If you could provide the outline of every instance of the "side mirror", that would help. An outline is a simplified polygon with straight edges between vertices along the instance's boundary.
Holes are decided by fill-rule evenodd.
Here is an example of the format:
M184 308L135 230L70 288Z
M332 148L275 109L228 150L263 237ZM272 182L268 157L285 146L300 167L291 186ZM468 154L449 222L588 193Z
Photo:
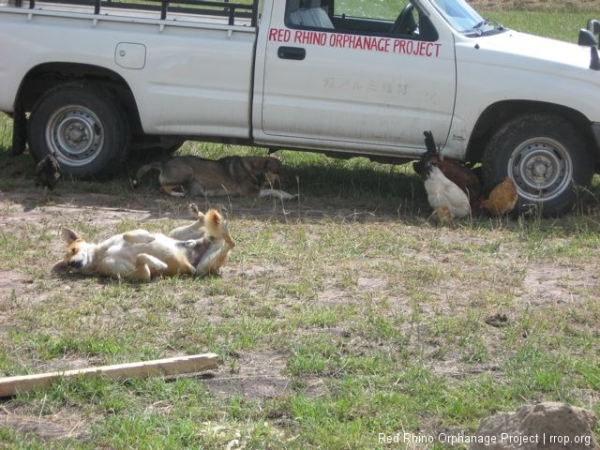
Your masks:
M598 46L598 41L592 31L588 29L581 29L579 33L578 40L578 45L583 46L594 47ZM598 23L597 21L594 22Z
M599 35L600 33L600 23L599 21L594 19L589 19L587 25L587 30L588 30L594 35Z
M578 42L579 46L585 46L590 47L591 53L590 69L600 71L600 58L598 54L598 41L595 36L593 32L588 29L581 29L579 33ZM592 26L594 28L597 26L600 32L600 23L595 20L591 20L588 22L588 26Z

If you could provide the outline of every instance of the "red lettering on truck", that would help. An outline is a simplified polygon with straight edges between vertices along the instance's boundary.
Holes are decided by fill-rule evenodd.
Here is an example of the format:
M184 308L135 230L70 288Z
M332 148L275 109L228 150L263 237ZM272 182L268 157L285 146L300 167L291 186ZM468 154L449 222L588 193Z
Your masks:
M296 44L322 46L328 46L331 48L340 48L378 52L385 53L392 53L431 58L436 58L440 56L441 44L433 42L420 41L405 39L393 39L385 37L365 36L350 34L331 33L315 31L301 30L295 30L292 38L292 34L289 29L281 28L270 28L268 34L268 40L274 42L290 42L291 40Z

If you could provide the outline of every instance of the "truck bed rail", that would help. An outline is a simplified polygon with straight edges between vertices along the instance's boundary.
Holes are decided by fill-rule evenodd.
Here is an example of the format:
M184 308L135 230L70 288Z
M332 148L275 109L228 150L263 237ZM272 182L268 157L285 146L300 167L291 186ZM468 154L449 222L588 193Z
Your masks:
M160 13L160 20L166 20L168 13L177 13L201 15L209 15L227 18L229 25L234 25L236 18L251 19L251 26L256 26L258 18L258 0L253 1L251 4L239 3L233 3L228 0L222 2L203 0L145 0L139 3L130 1L96 0L52 0L51 3L68 5L89 6L93 10L93 14L99 15L102 14L102 8L120 8L132 10L155 11ZM43 0L15 0L15 6L20 7L27 7L28 4L29 9L34 9L38 3L47 3Z

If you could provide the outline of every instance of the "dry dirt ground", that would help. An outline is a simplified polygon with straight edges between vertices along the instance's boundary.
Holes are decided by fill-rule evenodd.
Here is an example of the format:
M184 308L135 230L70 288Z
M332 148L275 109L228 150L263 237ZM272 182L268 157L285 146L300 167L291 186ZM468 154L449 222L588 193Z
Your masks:
M91 225L100 237L112 234L123 224L153 228L183 224L188 219L187 200L164 199L151 189L111 194L78 192L61 185L57 193L45 199L39 190L22 188L0 192L0 236L4 239L27 239L27 235L46 234L44 257L33 260L27 252L0 270L0 341L11 328L11 305L16 301L36 303L42 302L62 291L66 299L77 288L67 285L73 281L52 277L49 269L62 255L64 247L59 235L60 226L74 223ZM474 235L466 236L458 229L436 230L425 222L426 212L406 215L397 209L399 203L358 202L346 199L306 198L283 205L279 201L234 199L221 206L232 219L233 230L239 222L256 221L265 225L289 221L341 223L358 219L388 223L416 241L434 236L440 240L440 245L448 247L459 240L472 240L473 246L486 246L485 240ZM515 287L519 303L529 308L580 305L600 290L597 269L585 261L566 268L560 260L534 264L507 259L495 262L489 279L484 277L482 286L458 286L451 277L441 280L430 293L442 299L451 291L454 304L445 306L460 312L482 305L478 295L485 295L517 272L523 281ZM249 399L260 400L282 396L289 387L290 378L285 375L286 356L276 351L263 350L236 355L237 374L224 367L204 381L214 394L227 396L237 394ZM32 432L43 439L74 437L85 441L90 424L83 421L78 413L65 408L52 414L37 417L23 407L4 407L0 402L0 426L6 425L19 430ZM255 285L260 290L260 277L265 271L280 272L281 278L294 277L289 268L266 267L255 261L253 265L232 261L225 266L223 277ZM437 359L434 369L436 374L446 377L462 377L466 373L495 373L497 368L493 359L485 363L467 366L459 364L460 357ZM320 292L317 301L327 305L351 301L345 291L333 282ZM367 273L357 276L357 288L374 291L385 290L388 283L383 273L374 277ZM495 339L494 329L500 329L506 320L511 320L509 308L489 311L490 338ZM450 269L461 261L450 251L440 262L439 255L424 255L407 247L407 253L415 252L415 259L436 258L443 267ZM326 389L321 378L306 379L306 390L318 395ZM389 298L391 310L398 311L408 308L402 293ZM94 359L61 361L70 368L94 365ZM32 361L32 371L57 370L55 366ZM39 270L22 269L21 264L39 264ZM423 314L436 314L424 305ZM435 352L436 343L432 342L428 351ZM102 289L102 282L98 282L92 289ZM241 246L234 251L243 253L245 249ZM357 345L371 345L359 341ZM331 268L332 279L336 269Z

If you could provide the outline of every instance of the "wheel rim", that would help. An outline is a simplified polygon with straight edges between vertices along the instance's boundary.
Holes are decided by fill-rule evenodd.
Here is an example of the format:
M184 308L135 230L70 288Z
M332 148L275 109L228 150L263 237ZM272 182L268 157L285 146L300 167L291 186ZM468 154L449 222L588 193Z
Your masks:
M77 105L69 105L58 110L51 116L46 129L46 140L50 149L55 151L61 163L72 166L85 166L98 157L104 141L104 129L97 115L87 108Z
M562 194L570 185L573 173L573 166L568 150L559 142L550 138L541 138L537 137L524 142L514 151L508 165L509 173L517 186L520 196L529 200L551 200Z

